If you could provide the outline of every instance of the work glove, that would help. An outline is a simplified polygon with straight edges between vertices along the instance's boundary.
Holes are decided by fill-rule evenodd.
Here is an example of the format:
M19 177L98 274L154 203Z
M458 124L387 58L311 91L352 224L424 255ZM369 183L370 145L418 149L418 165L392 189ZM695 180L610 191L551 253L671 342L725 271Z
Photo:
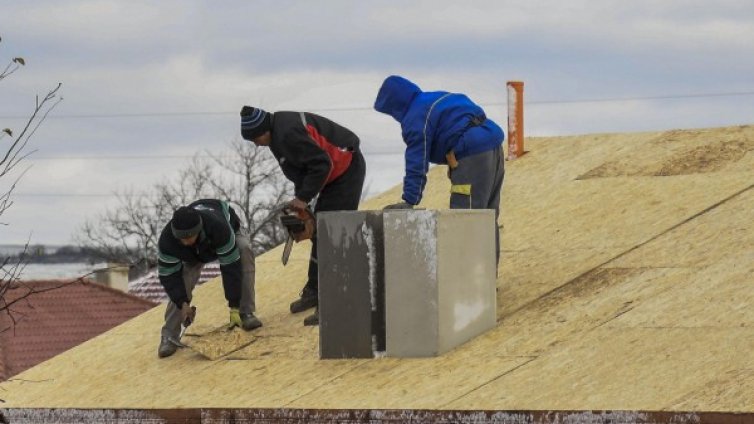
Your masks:
M413 205L410 204L406 202L398 202L400 203L396 203L388 205L383 208L383 210L394 210L409 209L413 209Z
M184 327L188 327L193 321L195 317L196 313L196 308L191 306L185 301L182 305L181 310L182 320Z
M242 326L242 322L240 316L239 309L237 308L230 308L229 321L228 329L232 329L237 326L237 327L241 327Z

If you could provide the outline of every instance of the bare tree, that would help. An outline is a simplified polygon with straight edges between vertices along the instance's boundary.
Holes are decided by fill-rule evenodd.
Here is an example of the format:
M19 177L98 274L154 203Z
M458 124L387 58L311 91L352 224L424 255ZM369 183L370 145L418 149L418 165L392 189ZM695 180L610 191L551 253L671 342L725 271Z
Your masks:
M174 181L156 183L146 194L128 190L116 192L117 206L102 213L94 219L86 221L75 237L81 245L92 249L105 260L139 266L143 272L155 263L157 243L163 225L169 220L174 209L198 198L210 196L208 181L211 173L211 168L196 155L188 166L180 170Z
M29 150L29 142L31 138L50 113L62 99L58 94L61 84L54 88L40 99L37 95L34 107L25 123L19 131L7 127L0 131L0 145L5 152L0 152L0 218L13 204L12 194L19 181L29 168L20 169L23 161L36 150ZM18 256L5 255L0 257L0 312L8 315L12 323L15 323L12 305L25 300L36 292L33 287L25 286L29 289L9 302L7 296L10 290L22 284L20 280L26 264L25 256L29 245L28 240L23 250ZM0 73L0 82L4 80L25 65L25 60L20 57L13 57ZM6 222L0 221L0 226L8 226ZM5 144L5 139L9 139L9 144Z
M255 253L259 254L283 242L286 234L277 220L278 206L292 195L292 187L283 176L274 158L267 149L256 149L252 144L236 140L229 144L229 152L219 155L208 152L196 154L189 165L180 169L174 180L157 183L144 194L131 191L117 193L118 205L105 211L96 218L85 223L75 236L79 243L101 253L104 259L137 266L143 271L156 264L158 239L163 228L170 219L174 210L195 200L203 198L216 198L229 201L239 215L242 227L248 230Z
M227 170L226 175L209 181L213 191L219 198L228 199L237 207L243 225L248 231L254 243L256 253L264 252L283 242L288 235L278 223L277 213L281 204L293 196L292 184L284 177L269 149L257 149L252 143L235 139L230 145L232 154L228 156L214 155L208 152L217 169Z

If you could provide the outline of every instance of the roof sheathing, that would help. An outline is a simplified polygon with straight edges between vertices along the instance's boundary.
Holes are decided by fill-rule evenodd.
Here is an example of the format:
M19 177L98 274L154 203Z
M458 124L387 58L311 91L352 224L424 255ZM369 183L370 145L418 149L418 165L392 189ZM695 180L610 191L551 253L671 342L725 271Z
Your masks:
M10 408L174 409L201 408L408 410L588 410L754 412L754 250L754 189L754 155L748 147L735 154L725 147L723 160L675 167L682 173L667 172L674 160L699 160L699 146L716 146L723 140L739 140L744 147L754 142L754 126L702 130L527 139L528 155L507 164L501 215L503 226L498 301L499 327L440 357L424 359L317 360L317 329L301 326L304 314L290 315L287 306L304 284L309 244L297 244L287 267L281 267L278 248L257 259L257 312L265 324L251 345L213 363L185 350L164 361L155 358L163 311L159 307L18 376L24 380L1 384L0 394ZM212 328L228 320L221 288L217 280L197 289L194 298L199 310L195 333ZM448 187L442 166L431 170L423 208L446 208ZM399 198L399 187L366 202L361 209L374 209ZM181 385L190 380L190 390Z

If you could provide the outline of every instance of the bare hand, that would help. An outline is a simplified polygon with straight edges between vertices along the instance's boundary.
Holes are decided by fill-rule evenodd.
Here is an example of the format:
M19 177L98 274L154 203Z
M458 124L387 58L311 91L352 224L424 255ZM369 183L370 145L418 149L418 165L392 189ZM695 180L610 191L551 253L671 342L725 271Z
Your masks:
M305 210L308 206L309 205L305 202L297 198L293 198L289 203L289 207L295 210L296 211L301 211Z

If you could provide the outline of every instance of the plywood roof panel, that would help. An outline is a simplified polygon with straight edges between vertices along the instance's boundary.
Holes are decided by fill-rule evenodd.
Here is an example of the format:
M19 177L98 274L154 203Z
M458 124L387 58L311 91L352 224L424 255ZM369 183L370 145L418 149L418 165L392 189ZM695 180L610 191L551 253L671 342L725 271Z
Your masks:
M257 258L257 314L266 325L254 333L255 342L215 362L184 349L171 358L158 361L156 353L163 312L160 307L20 375L21 380L1 383L0 395L9 407L174 408L375 408L587 410L689 410L754 412L754 307L754 273L752 244L754 157L749 149L754 133L752 126L697 130L527 139L528 155L507 164L502 207L502 251L498 282L498 327L439 358L318 361L318 329L303 327L305 313L291 315L287 308L305 282L309 243L296 244L288 267L280 265L280 247ZM194 297L199 313L190 333L200 333L227 322L227 309L218 280L198 288ZM446 208L449 188L444 167L432 168L422 208ZM360 209L374 209L400 200L400 186L363 203Z

